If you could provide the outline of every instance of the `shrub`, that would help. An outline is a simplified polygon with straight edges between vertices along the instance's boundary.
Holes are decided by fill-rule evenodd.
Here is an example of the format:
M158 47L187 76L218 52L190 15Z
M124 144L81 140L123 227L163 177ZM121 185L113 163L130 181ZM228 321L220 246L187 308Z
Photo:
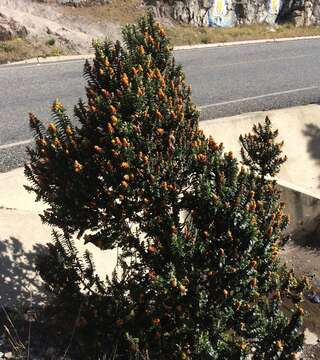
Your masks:
M52 37L48 39L46 43L47 45L52 46L54 45L56 40L54 39L56 38L52 38Z
M303 335L299 331L303 310L299 305L307 279L300 281L279 262L279 251L287 240L283 233L288 221L283 212L275 182L267 177L277 173L284 159L269 121L254 128L254 135L242 136L244 167L211 138L207 139L198 127L198 113L190 98L191 88L186 85L181 67L176 65L163 28L150 16L141 19L137 26L127 26L123 32L125 48L118 43L95 44L95 58L92 65L86 63L87 103L80 101L74 110L81 126L74 128L60 101L53 103L54 122L46 129L34 115L30 115L30 124L35 136L35 148L28 149L31 162L24 171L34 186L26 187L49 205L42 216L42 220L60 229L60 233L54 233L55 244L49 244L47 256L38 260L39 270L53 296L53 305L65 319L77 318L76 338L86 359L110 358L115 359L244 359L251 353L253 359L296 359L296 352L302 347ZM80 239L94 244L102 250L118 247L120 251L117 270L110 279L103 281L96 276L90 253L80 260L73 242L74 233ZM280 306L286 298L291 311L288 317L283 312Z

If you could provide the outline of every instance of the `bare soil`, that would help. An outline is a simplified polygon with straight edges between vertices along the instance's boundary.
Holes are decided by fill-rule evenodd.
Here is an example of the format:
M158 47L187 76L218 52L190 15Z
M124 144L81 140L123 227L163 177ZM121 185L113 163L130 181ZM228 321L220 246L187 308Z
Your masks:
M311 234L312 242L306 242L302 243L300 239L293 237L293 239L285 248L282 254L283 259L287 262L289 268L293 268L298 276L310 275L313 276L312 287L311 291L314 291L320 294L320 240L316 244L314 241L314 234ZM307 293L303 305L305 312L305 317L303 327L306 329L317 335L318 339L320 339L320 304L312 303L307 297ZM307 360L311 359L320 360L320 344L319 342L315 345L306 345L301 358Z

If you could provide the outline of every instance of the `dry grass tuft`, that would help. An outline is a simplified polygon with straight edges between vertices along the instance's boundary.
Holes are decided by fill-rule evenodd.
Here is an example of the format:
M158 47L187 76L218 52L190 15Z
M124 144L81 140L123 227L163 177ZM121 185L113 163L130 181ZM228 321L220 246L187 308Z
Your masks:
M60 48L60 47L52 45L50 41L44 42L35 42L24 39L17 38L12 40L0 42L0 64L10 62L18 61L30 58L38 57L55 56L71 54L72 51Z
M268 25L257 25L243 26L232 28L214 28L204 27L204 28L182 25L178 25L167 28L167 32L173 45L184 45L205 44L223 42L250 40L273 38L283 38L290 37L309 36L320 35L320 26L302 27L295 27L290 24L283 25L272 28Z
M99 5L87 7L67 7L63 10L66 15L81 16L86 17L92 20L103 21L109 21L113 23L118 23L122 25L136 22L139 17L146 13L147 9L142 0L117 0L112 2L109 4L103 5Z

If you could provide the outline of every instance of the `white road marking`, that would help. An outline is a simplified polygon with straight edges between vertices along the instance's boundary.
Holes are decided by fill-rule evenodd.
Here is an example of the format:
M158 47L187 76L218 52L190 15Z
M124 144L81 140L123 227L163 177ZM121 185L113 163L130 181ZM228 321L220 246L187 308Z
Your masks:
M291 60L309 57L314 57L318 56L316 54L312 55L310 54L306 54L308 55L299 55L287 57L275 57L269 58L259 59L252 61L244 61L231 63L227 63L215 65L214 65L210 68L216 68L232 66L241 65L249 65L257 63L263 63L276 61L287 60Z
M17 146L30 144L32 141L32 139L27 140L21 141L20 141L12 143L1 145L0 146L0 150L4 150L9 148Z
M316 89L319 89L319 86L311 86L309 87L293 89L285 91L270 93L252 97L242 98L228 101L199 106L197 107L201 110L206 109L211 107L215 107L236 103L244 102L252 100L260 99L270 97L281 95L288 94L305 91ZM4 150L12 147L29 144L34 140L30 139L28 140L20 141L12 143L1 145L0 146L0 150Z
M263 94L258 96L243 98L222 102L204 105L199 107L202 111L202 109L206 109L212 107L216 107L224 105L249 101L259 99L276 96L281 95L289 94L293 93L306 91L310 90L317 89L320 87L318 86L312 86L310 87L300 88L284 91L271 93Z
M21 69L37 67L41 68L47 66L57 65L64 64L69 64L80 63L80 62L84 64L84 63L86 59L81 59L83 60L74 60L62 61L43 63L39 63L23 65L5 65L0 67L0 71L4 71L10 69L18 70Z
M211 68L216 68L232 66L241 65L247 65L258 63L262 63L276 61L286 60L290 60L309 57L314 57L317 55L308 54L304 54L306 55L300 55L285 57L276 57L270 58L258 59L254 61L244 61L232 63L227 63L216 65L215 65ZM22 65L21 66L17 65L6 65L0 66L0 71L3 71L14 68L16 70L37 67L42 68L46 66L70 64L79 63L84 63L86 59L81 59L79 60L72 60L62 61L43 63L38 63Z

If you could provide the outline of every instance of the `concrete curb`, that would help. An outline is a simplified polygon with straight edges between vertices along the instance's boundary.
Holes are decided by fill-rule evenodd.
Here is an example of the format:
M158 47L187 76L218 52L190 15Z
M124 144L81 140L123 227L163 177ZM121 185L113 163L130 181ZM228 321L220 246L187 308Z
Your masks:
M1 65L0 64L0 68L11 67L11 66L22 65L29 65L40 64L56 62L64 62L79 61L94 58L94 54L83 54L79 55L57 56L44 57L40 57L28 59L16 62L9 63Z
M229 46L235 46L256 44L285 42L290 41L307 40L320 39L320 36L301 36L303 37L280 38L274 38L242 41L224 42L207 44L187 45L176 46L172 48L175 51L188 50L213 48ZM52 62L56 62L79 61L94 58L94 54L80 54L82 55L77 55L42 57L33 58L11 63L0 65L0 68L19 65L28 65L48 63Z
M303 36L303 37L281 38L257 39L259 40L236 41L232 42L226 42L207 44L190 45L186 45L178 46L174 47L174 50L191 50L193 49L212 48L228 46L246 45L255 44L270 43L292 41L305 40L320 39L320 36Z

